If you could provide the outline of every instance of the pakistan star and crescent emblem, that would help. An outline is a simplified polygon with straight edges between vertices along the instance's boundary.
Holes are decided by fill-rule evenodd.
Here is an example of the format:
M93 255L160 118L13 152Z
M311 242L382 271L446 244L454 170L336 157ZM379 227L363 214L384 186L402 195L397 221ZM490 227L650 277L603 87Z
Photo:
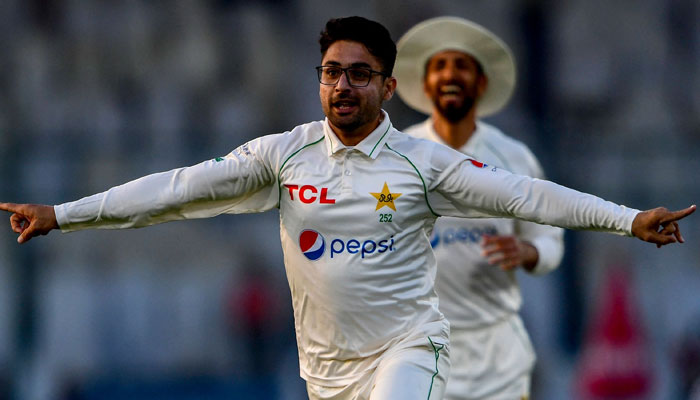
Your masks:
M370 192L371 195L377 199L377 203L375 211L380 209L385 206L390 208L396 212L396 206L395 208L394 200L401 196L403 193L391 193L386 182L385 182L381 193Z

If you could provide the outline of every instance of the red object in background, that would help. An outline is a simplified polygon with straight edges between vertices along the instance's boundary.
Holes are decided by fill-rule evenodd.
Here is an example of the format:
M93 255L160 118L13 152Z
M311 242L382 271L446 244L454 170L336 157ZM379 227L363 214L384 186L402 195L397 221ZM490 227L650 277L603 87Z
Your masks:
M260 276L250 273L244 276L238 286L231 293L228 300L228 306L231 323L235 326L240 326L246 329L260 330L268 328L277 322L278 310L277 295L270 283L265 276Z
M613 268L608 271L602 293L602 297L598 303L584 344L576 378L577 391L582 399L640 399L650 395L653 376L646 340L640 318L639 308L632 294L628 273L623 268Z
M247 283L239 295L238 302L238 312L242 317L243 321L249 326L263 326L272 313L273 301L271 300L272 294L268 284L259 279L253 279Z

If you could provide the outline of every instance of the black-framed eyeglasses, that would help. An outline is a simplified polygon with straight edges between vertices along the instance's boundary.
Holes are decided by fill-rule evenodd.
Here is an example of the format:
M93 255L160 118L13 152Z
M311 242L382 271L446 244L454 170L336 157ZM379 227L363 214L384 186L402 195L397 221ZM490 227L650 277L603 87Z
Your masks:
M386 73L362 67L352 67L344 68L337 66L316 66L319 82L325 85L336 85L344 72L349 85L353 87L364 87L368 86L373 75L376 74L388 77Z

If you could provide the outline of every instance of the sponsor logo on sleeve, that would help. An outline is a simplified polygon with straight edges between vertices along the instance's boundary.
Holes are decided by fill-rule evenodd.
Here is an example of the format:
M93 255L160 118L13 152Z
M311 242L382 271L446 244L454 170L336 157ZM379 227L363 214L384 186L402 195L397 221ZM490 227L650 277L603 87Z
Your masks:
M237 149L238 153L247 156L251 156L252 154L250 150L249 143L246 143L242 145Z
M488 164L483 163L479 161L472 159L468 159L469 163L470 161L472 165L478 168L484 168L488 166Z

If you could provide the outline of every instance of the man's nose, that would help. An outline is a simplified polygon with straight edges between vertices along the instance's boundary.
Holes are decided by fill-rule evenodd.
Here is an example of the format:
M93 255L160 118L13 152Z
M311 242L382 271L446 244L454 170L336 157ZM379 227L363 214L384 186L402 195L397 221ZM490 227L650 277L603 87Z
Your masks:
M341 76L335 86L335 87L337 91L341 91L350 90L351 86L349 82L347 72L342 72Z
M453 63L447 63L441 71L442 75L444 76L451 77L456 75L457 73L457 68L455 64Z

